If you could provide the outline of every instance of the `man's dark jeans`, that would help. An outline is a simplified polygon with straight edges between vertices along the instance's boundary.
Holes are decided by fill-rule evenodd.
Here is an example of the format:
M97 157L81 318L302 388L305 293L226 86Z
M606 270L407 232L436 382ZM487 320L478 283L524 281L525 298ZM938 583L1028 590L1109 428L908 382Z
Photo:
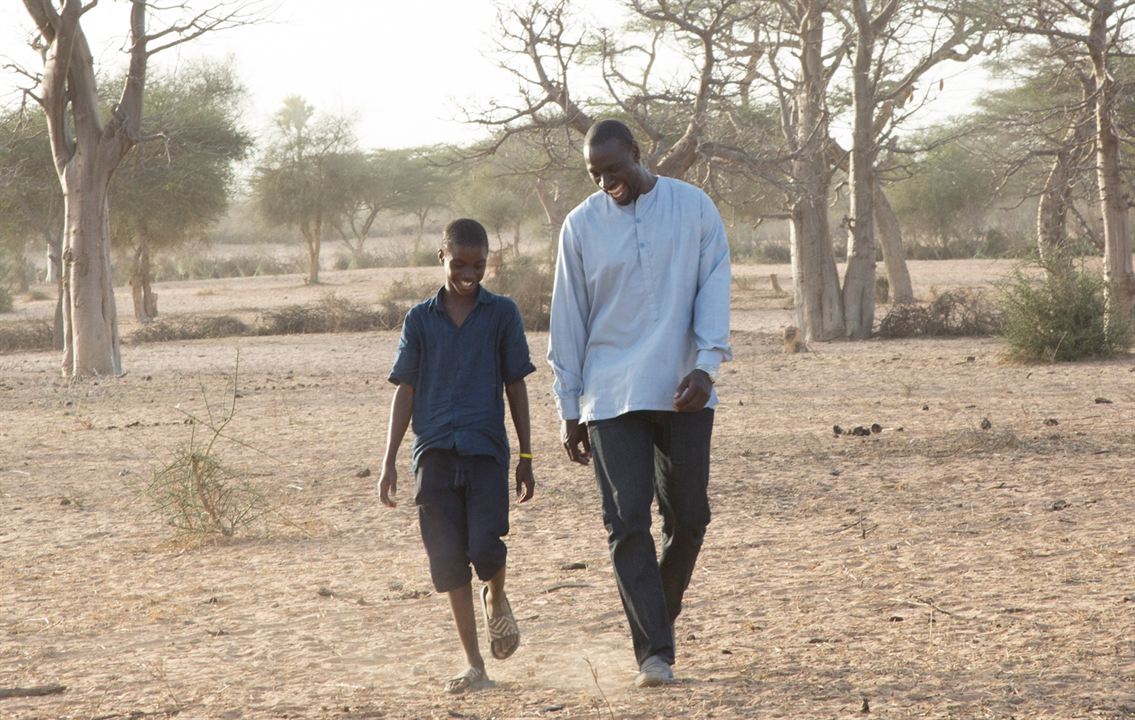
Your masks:
M588 423L588 431L617 583L631 630L636 657L640 664L655 654L672 664L674 660L673 622L681 610L682 598L690 580L710 518L707 493L713 409L692 413L641 411ZM656 497L663 520L661 557L657 556L651 529L651 503Z

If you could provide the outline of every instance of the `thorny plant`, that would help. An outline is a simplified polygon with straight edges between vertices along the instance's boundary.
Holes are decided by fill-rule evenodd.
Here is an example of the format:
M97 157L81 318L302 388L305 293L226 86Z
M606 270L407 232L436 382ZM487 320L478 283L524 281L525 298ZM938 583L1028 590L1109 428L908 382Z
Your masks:
M169 525L184 533L204 535L218 533L225 537L232 537L237 530L263 517L269 510L263 496L248 483L232 475L221 461L217 451L218 442L222 439L246 447L251 447L225 433L235 416L238 394L239 352L231 379L231 390L224 405L218 408L211 404L203 384L201 388L207 416L203 418L178 407L192 428L189 441L177 449L171 462L155 472L147 488L147 493Z

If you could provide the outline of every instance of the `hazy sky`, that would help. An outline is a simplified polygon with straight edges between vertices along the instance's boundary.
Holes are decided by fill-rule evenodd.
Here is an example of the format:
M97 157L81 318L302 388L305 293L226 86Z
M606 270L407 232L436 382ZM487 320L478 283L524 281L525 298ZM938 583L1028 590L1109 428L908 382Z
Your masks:
M515 98L516 82L495 64L493 39L498 36L496 10L492 0L274 0L278 9L267 22L205 36L155 57L154 64L163 68L197 57L230 58L251 93L247 124L256 133L269 127L272 115L287 95L301 94L320 111L353 114L360 143L365 147L400 147L445 142L467 142L482 135L482 130L463 122L461 106L482 107L490 97ZM83 19L95 55L105 66L124 67L123 41L126 35L129 5L125 0L104 0ZM34 68L40 60L26 47L31 31L31 20L18 0L5 0L0 7L0 64L13 60ZM975 65L943 69L947 86L924 122L966 108L977 91ZM608 0L575 0L576 11L586 7L592 28L612 18L619 4ZM0 103L9 104L18 100L16 75L0 73Z
M495 94L514 93L514 86L495 64L491 52L497 15L491 0L277 0L278 9L267 23L211 34L154 57L155 65L166 67L189 58L231 56L238 73L250 91L249 124L254 131L268 126L271 116L288 94L301 94L320 111L354 114L358 119L357 131L362 145L394 147L473 139L480 131L462 122L460 106ZM93 51L100 62L122 65L129 4L120 0L105 0L83 19ZM26 48L32 25L21 2L6 0L0 6L0 55L34 67L39 59ZM14 102L16 76L0 74L0 97L5 104Z

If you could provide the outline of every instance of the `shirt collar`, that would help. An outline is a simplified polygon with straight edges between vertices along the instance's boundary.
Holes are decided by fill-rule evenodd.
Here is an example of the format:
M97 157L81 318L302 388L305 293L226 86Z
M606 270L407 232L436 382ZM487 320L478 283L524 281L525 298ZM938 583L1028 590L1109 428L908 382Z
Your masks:
M442 295L445 290L445 285L442 285L432 298L427 301L428 307L431 311L438 312L444 312L444 305L442 299ZM488 305L492 300L492 294L483 287L483 285L479 285L476 303L479 305Z

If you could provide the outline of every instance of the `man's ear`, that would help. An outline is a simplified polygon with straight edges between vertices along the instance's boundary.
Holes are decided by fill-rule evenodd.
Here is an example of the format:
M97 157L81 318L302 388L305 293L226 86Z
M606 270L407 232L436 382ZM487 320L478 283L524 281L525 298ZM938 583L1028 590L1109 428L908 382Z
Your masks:
M640 162L640 149L636 141L631 143L631 150L632 158L636 164Z
M444 265L445 253L445 248L438 248L438 258L440 263Z

